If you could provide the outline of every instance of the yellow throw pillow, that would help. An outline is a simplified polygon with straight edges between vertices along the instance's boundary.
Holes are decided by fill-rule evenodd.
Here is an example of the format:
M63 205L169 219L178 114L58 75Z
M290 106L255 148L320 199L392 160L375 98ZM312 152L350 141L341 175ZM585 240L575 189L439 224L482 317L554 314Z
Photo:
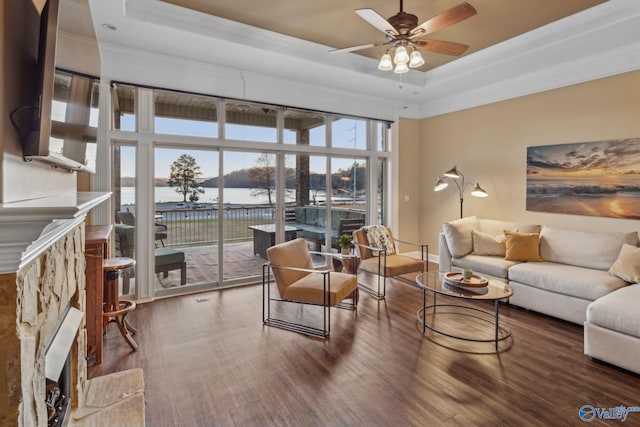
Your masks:
M540 236L536 233L528 233L504 230L506 248L505 259L512 261L531 261L538 262L543 261L539 252Z
M622 247L618 258L611 267L608 272L611 275L616 276L627 282L634 283L640 282L640 248L635 246L624 243Z

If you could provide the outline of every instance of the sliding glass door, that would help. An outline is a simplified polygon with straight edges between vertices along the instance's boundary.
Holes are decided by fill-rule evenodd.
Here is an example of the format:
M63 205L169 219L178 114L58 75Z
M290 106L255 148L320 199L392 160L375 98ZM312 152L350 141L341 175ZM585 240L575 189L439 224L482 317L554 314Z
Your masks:
M154 184L154 240L152 247L154 254L154 279L156 294L178 291L195 286L202 288L216 286L218 282L218 255L220 242L218 222L220 218L218 207L219 194L217 180L218 174L219 155L216 150L190 149L167 147L156 147L154 154L155 165Z
M142 298L171 295L226 286L259 283L267 249L275 243L303 237L311 250L337 252L337 238L347 222L361 224L386 221L384 196L388 171L388 125L380 121L167 90L137 87L116 82L111 84L113 112L111 137L114 168L112 173L115 207L114 217L123 238L117 240L117 252L136 258L138 267L128 275L127 287L123 292ZM328 259L318 257L315 261L322 263Z

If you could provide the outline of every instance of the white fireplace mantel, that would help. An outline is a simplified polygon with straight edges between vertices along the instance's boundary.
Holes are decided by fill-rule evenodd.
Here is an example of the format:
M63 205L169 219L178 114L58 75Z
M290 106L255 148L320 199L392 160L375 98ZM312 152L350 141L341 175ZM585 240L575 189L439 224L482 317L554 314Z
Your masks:
M24 265L32 260L59 238L82 222L92 208L109 199L111 192L78 192L53 195L48 197L32 199L0 204L0 274L16 272Z

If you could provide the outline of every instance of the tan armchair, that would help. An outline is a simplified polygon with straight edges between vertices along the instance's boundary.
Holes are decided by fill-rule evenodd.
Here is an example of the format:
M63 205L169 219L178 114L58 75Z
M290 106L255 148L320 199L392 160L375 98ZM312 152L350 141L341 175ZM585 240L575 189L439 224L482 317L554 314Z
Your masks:
M356 310L358 290L357 279L355 275L340 273L328 270L315 270L312 261L305 239L300 238L270 247L267 251L269 262L263 266L263 323L269 325L317 337L324 338L328 337L330 332L330 307L334 306L352 310ZM322 328L314 327L295 322L273 317L271 307L272 301L321 306L323 311L322 316L323 323ZM279 298L271 296L271 276L274 278ZM350 298L350 303L342 301Z
M394 238L390 228L385 227L388 237L387 243L390 247L388 248L374 245L370 243L367 235L367 227L363 227L353 232L353 242L361 258L361 260L358 271L365 271L377 275L377 290L371 288L365 285L360 285L361 289L377 299L384 299L386 295L386 281L387 277L394 277L408 281L414 284L412 280L402 276L406 274L428 271L428 265L426 261L426 256L428 253L428 245L403 241ZM420 247L421 255L421 259L411 257L398 254L396 242Z

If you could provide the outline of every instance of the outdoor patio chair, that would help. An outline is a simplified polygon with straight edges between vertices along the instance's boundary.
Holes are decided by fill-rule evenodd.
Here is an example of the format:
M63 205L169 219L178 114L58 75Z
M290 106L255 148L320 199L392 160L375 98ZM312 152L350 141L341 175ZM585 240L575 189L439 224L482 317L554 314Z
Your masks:
M401 276L410 273L416 273L428 271L428 265L425 258L428 253L428 245L403 241L394 238L389 227L378 225L369 225L353 232L353 242L361 258L358 271L365 271L377 275L377 290L362 284L359 285L361 289L377 299L384 299L386 295L386 277L394 277L413 283L413 279L409 279ZM398 254L396 242L420 247L421 259L411 257Z
M163 277L167 278L170 271L180 269L180 285L186 285L186 273L187 269L184 251L163 247L154 249L155 274L162 273ZM135 258L135 227L125 224L115 224L115 250L116 256ZM123 282L123 294L129 294L130 280L134 275L134 269L130 268L122 272Z
M163 247L165 246L164 240L167 239L168 235L167 232L168 228L166 224L156 222L154 223L155 231L155 240L160 241ZM116 221L120 223L132 226L135 226L136 224L135 218L133 213L126 211L116 212Z
M325 270L315 270L312 261L306 242L303 238L293 240L270 247L267 251L269 262L263 265L263 323L272 326L320 338L327 338L330 333L330 308L334 306L345 309L356 310L358 293L357 279L355 275ZM271 306L272 301L318 306L322 306L322 327L318 328L295 322L273 317ZM271 278L273 274L279 298L271 296ZM300 316L303 311L299 311L292 316ZM351 299L350 303L342 300Z

